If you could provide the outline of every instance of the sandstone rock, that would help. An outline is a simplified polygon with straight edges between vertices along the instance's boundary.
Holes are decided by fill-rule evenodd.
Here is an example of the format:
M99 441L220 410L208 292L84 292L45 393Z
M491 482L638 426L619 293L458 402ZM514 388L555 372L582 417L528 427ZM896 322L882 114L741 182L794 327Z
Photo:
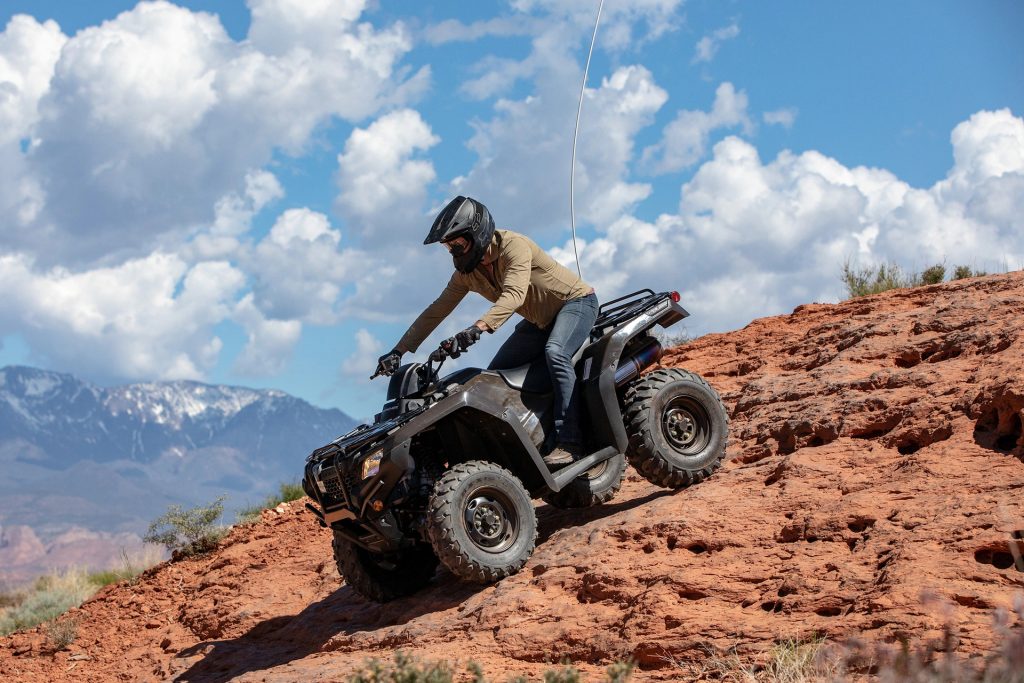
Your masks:
M613 661L632 657L640 664L634 680L678 680L697 675L711 653L763 660L777 641L821 634L835 641L896 642L902 638L943 648L964 659L993 651L997 638L992 617L1024 594L1024 322L1024 273L1012 273L911 290L900 290L834 305L808 304L788 315L756 320L737 332L706 336L668 353L662 363L701 373L721 392L731 414L730 462L701 485L675 492L655 488L631 471L614 501L584 512L539 507L540 540L533 558L520 573L488 588L460 583L443 571L418 595L383 605L369 604L337 580L331 561L330 537L300 505L281 506L254 525L235 528L214 554L162 566L142 577L136 587L149 614L170 618L156 638L124 610L129 587L117 586L82 607L79 630L97 637L93 661L81 661L73 675L83 679L177 677L183 680L258 680L343 679L370 656L387 658L395 648L461 665L473 659L496 681L517 673L535 677L566 656L586 675L597 677ZM49 658L11 657L18 649L0 648L0 678L42 682L70 678Z

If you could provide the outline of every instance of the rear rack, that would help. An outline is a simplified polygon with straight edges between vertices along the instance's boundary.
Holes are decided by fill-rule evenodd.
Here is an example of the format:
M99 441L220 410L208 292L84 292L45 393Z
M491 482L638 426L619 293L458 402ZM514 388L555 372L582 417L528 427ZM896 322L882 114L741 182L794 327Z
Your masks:
M643 310L652 306L671 296L668 292L656 293L652 290L646 288L612 300L600 306L598 312L598 316L592 330L592 336L600 337L606 329L617 326L636 315Z

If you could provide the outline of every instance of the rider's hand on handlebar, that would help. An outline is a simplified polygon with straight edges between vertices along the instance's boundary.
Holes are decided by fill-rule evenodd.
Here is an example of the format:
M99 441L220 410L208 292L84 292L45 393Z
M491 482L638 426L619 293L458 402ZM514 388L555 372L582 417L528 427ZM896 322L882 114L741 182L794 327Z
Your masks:
M389 376L395 373L399 367L402 353L395 349L381 356L378 360L378 364L375 372L371 379L381 375Z
M455 335L455 339L457 342L460 350L464 351L479 340L482 334L482 330L475 325L473 325L460 332Z

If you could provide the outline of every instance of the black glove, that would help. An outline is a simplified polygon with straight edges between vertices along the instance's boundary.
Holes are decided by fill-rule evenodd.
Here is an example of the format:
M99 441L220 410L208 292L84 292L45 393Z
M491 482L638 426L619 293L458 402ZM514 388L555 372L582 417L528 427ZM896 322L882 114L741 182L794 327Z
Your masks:
M455 336L461 350L465 351L469 347L478 341L482 335L482 331L477 326L473 325L458 333Z
M401 360L402 353L395 348L379 358L377 367L375 373L370 377L372 379L380 375L389 376L395 373L399 367Z

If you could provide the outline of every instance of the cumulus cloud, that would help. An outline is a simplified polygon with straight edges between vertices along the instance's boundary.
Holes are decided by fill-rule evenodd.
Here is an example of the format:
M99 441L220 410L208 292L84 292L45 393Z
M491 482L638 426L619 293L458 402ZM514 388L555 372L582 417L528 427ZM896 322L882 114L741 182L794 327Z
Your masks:
M385 233L394 236L395 230L414 226L419 230L428 187L437 176L430 160L412 158L418 152L424 152L440 142L417 111L409 109L401 109L387 114L374 122L368 128L354 130L348 138L343 153L338 155L340 193L336 202L337 210L365 235Z
M740 34L740 29L737 23L732 24L716 30L700 39L696 45L694 57L692 58L691 63L707 63L713 60L721 46L722 42L735 38Z
M26 20L7 28L8 43L29 30L49 37L32 39L41 56L26 57L35 67L18 71L37 74L32 97L18 97L19 120L29 117L31 101L38 98L38 116L33 119L31 135L35 141L17 172L46 190L27 230L0 229L7 248L30 253L44 261L82 264L118 261L180 237L195 225L209 222L215 200L231 192L242 192L246 173L267 163L276 150L300 154L318 127L335 118L355 121L416 96L428 82L428 68L408 76L398 64L413 44L402 24L378 28L360 20L364 3L280 0L254 0L249 40L233 42L215 15L186 9L161 1L143 3L98 26L88 27L67 40L55 26ZM53 43L63 47L52 66Z
M481 159L469 173L455 182L456 191L488 198L488 204L500 225L507 225L540 237L567 228L570 165L574 114L577 102L561 81L546 76L540 79L543 91L522 100L500 100L496 106L497 116L489 122L478 122L470 146ZM655 83L650 72L642 66L621 67L586 92L576 164L576 202L582 220L605 223L649 195L649 185L627 181L636 133L651 122L654 113L663 105L668 95ZM567 61L565 68L575 70L575 64Z
M279 320L266 318L255 305L252 293L246 295L236 304L232 318L246 330L248 340L234 364L234 370L240 374L250 376L273 376L283 371L301 334L302 324L296 320Z
M74 367L88 375L161 378L199 378L217 362L222 343L212 329L230 314L234 298L245 282L244 274L226 262L212 261L189 266L178 256L156 253L147 257L128 261L118 266L74 273L62 268L38 271L30 259L22 255L0 256L0 289L6 293L0 304L0 331L22 333L37 358L60 367Z
M585 277L594 283L604 299L641 287L682 290L691 313L691 332L730 329L758 316L781 312L806 301L836 300L842 293L837 271L847 257L867 264L893 260L918 269L937 262L998 265L1005 261L1013 267L1024 265L1024 230L1020 189L1024 185L1024 120L1005 110L978 113L956 127L951 137L955 161L946 178L927 189L915 188L885 169L846 166L814 150L798 154L785 151L765 164L751 144L732 136L715 145L712 156L682 188L679 212L647 222L625 215L603 235L583 245L581 256ZM571 243L554 252L561 261L571 262Z
M693 165L705 157L711 134L715 131L724 128L742 127L749 133L753 126L748 114L748 99L744 90L737 91L732 83L724 82L717 87L711 111L693 110L682 110L678 112L676 118L665 127L661 142L644 149L641 163L649 171L656 174L675 172Z
M18 141L30 134L32 127L38 119L38 102L47 91L56 63L66 39L56 22L51 20L41 23L26 15L15 15L8 23L0 38L0 145Z
M255 304L265 314L278 319L295 319L324 324L336 322L335 306L344 283L365 264L356 251L339 248L341 233L331 227L329 220L324 214L304 208L288 210L281 214L267 235L243 261L248 271L252 273Z

